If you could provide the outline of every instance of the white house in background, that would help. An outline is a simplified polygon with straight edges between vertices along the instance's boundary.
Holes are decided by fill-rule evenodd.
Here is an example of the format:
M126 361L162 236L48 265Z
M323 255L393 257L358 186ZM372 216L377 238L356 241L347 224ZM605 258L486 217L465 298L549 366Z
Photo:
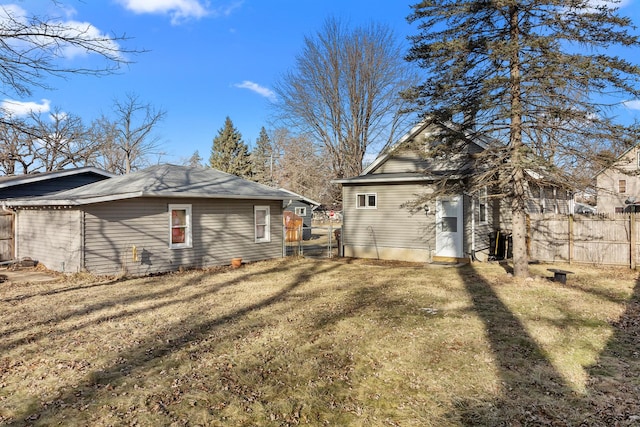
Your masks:
M599 172L596 177L596 190L597 212L612 214L617 213L636 212L640 212L640 144L632 147L619 156L614 164L610 167Z

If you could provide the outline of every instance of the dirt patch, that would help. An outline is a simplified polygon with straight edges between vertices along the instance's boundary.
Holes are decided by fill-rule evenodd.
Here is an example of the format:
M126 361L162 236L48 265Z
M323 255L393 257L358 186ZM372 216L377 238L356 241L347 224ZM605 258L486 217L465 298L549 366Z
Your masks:
M58 276L54 274L35 267L36 268L22 268L11 270L10 269L0 270L0 283L4 284L7 283L25 283L48 282L58 280Z

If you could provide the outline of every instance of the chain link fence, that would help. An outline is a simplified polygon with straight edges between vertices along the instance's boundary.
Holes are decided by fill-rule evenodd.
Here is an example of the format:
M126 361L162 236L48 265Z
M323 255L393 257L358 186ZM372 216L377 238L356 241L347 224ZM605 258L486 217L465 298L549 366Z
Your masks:
M285 256L301 256L315 258L331 258L341 256L341 223L329 221L321 223L314 224L310 227L303 227L299 233L294 233L298 236L303 236L306 238L292 239L285 240L284 252ZM285 230L285 235L293 235L290 231Z

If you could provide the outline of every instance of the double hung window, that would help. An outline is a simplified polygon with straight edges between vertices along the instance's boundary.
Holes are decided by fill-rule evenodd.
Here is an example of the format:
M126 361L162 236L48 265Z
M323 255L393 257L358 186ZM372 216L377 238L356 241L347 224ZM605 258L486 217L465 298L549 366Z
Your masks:
M261 242L270 242L270 206L254 206L254 218L255 240L256 243Z
M188 248L192 247L191 222L191 205L181 204L169 204L169 215L170 221L169 226L170 230L170 248L174 249L183 248Z

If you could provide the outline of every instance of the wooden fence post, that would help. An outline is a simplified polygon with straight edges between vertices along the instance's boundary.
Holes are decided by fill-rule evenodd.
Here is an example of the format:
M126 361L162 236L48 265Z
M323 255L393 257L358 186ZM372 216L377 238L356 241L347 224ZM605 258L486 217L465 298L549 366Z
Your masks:
M572 214L570 214L568 218L568 231L569 235L568 248L568 260L569 264L571 264L574 257L574 232L574 218Z
M636 217L635 212L631 212L629 217L630 223L630 269L636 269Z

